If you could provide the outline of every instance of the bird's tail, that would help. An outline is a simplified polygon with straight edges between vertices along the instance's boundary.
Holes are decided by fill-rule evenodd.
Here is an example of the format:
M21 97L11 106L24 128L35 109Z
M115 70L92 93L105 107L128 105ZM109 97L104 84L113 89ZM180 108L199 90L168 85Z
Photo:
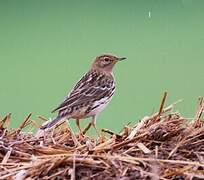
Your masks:
M57 116L56 118L52 119L44 124L39 128L42 130L49 129L56 125L60 123L64 123L62 122L66 121L66 118Z

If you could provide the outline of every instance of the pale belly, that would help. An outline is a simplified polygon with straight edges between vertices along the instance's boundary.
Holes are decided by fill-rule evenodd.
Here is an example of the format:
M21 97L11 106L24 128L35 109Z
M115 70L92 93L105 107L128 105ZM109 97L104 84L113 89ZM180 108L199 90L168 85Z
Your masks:
M86 117L95 116L95 115L100 113L100 112L104 110L111 100L112 98L111 96L108 100L108 98L104 98L99 101L95 103L94 103L93 107L98 105L98 107L94 108L91 112L86 115Z

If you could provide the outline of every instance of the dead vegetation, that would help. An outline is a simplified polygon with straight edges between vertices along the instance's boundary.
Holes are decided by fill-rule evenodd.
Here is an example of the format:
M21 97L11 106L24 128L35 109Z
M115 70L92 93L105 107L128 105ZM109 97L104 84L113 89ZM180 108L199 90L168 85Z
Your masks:
M15 179L19 180L26 179L81 179L85 180L94 179L101 179L105 180L112 179L124 180L133 179L161 179L188 180L204 179L204 125L202 117L202 113L204 109L203 99L200 97L196 114L192 121L188 121L178 113L173 111L174 104L164 108L164 104L166 97L166 92L160 107L159 112L145 117L133 127L127 126L118 134L107 129L103 129L103 138L98 139L84 135L84 137L74 134L68 126L64 124L50 132L45 132L44 136L39 138L31 133L23 133L22 129L29 125L38 125L35 121L31 120L31 114L26 118L18 129L9 129L10 114L0 121L0 179Z

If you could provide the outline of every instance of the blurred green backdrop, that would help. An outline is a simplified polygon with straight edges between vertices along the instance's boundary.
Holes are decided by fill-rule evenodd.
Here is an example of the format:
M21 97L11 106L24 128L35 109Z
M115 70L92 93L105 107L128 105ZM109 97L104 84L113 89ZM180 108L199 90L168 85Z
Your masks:
M33 112L33 120L39 115L53 117L50 111L60 103L78 79L86 72L95 56L106 53L129 57L127 61L117 65L115 72L117 83L117 88L115 96L106 110L99 116L97 124L100 128L104 127L119 131L125 123L136 121L158 109L161 97L165 90L169 92L168 103L181 99L185 100L176 108L187 117L193 117L198 96L204 95L204 12L204 0L199 0L105 0L101 1L93 0L82 1L76 0L9 0L0 2L0 94L0 116L2 117L12 111L12 127L18 126L29 112Z

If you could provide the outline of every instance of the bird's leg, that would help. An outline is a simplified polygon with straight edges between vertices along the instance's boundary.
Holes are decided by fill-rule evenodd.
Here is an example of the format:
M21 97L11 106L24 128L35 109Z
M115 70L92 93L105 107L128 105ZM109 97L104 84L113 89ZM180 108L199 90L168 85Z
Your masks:
M79 130L81 136L83 137L83 132L80 126L80 120L78 119L76 119L76 124Z
M94 116L93 117L91 124L94 128L95 129L98 136L99 138L100 136L100 134L97 128L96 127L96 115Z

